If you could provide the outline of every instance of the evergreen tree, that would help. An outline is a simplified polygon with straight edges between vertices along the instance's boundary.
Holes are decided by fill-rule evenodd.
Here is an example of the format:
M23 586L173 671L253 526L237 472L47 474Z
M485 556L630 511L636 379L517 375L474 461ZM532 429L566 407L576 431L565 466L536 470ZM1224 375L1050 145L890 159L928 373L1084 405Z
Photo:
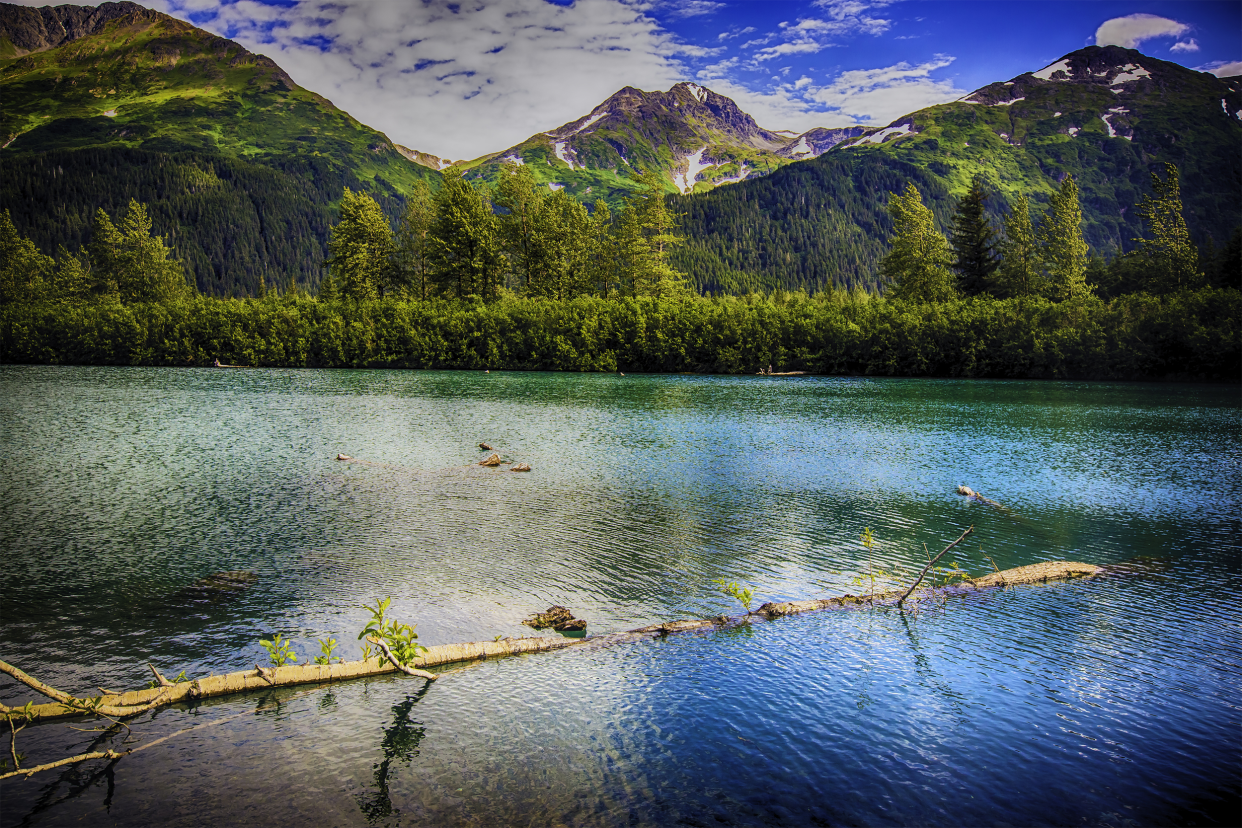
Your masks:
M1092 294L1092 288L1085 280L1088 249L1082 234L1082 216L1077 187L1072 176L1067 176L1058 191L1051 197L1048 211L1040 225L1037 235L1049 296L1055 302Z
M881 273L890 286L889 295L894 298L928 302L944 301L954 297L955 291L950 266L953 260L952 251L944 235L935 229L933 213L923 204L921 195L913 183L909 183L902 195L891 194L888 209L894 225L890 251L881 264Z
M537 215L537 240L542 265L528 286L529 294L562 299L572 298L589 290L588 258L590 246L590 219L585 208L562 190L554 193L543 201Z
M953 266L958 278L957 283L961 292L968 296L982 294L988 290L998 263L994 249L996 242L995 233L985 214L984 203L987 197L980 178L975 176L969 191L959 202L953 220L950 239L954 257Z
M396 234L394 262L395 275L394 281L406 295L424 300L428 298L431 282L432 259L430 233L435 215L434 201L429 185L423 180L418 180L406 200L406 207Z
M45 282L52 274L54 262L51 258L40 252L35 244L19 234L11 218L9 210L0 211L0 303L34 302L44 297Z
M393 277L394 269L392 262L394 247L392 231L379 205L367 194L353 191L346 187L340 205L340 220L332 229L328 244L329 256L326 262L338 297L362 301L392 292L397 286Z
M1137 239L1140 254L1145 258L1148 266L1144 288L1154 293L1167 293L1183 288L1198 287L1204 282L1204 275L1199 265L1198 251L1191 241L1183 215L1178 169L1172 164L1166 163L1164 181L1155 172L1151 174L1153 194L1143 198L1135 210L1144 221L1149 238Z
M684 275L671 265L670 256L674 249L685 243L678 231L677 217L670 208L666 199L665 182L658 171L648 170L635 176L636 182L646 190L631 202L647 248L646 254L635 257L638 268L632 275L631 284L636 295L669 296L687 295L689 291Z
M993 279L992 293L1002 298L1042 295L1043 281L1039 251L1030 215L1030 205L1026 195L1019 195L1015 203L1003 221L1004 236L1000 243L1001 260Z
M164 303L184 296L190 291L182 264L179 260L169 258L171 252L163 238L151 236L152 223L145 206L131 199L125 211L118 218L116 225L102 208L96 211L91 241L88 247L94 294L117 295L125 303Z
M497 219L485 194L464 179L461 169L450 167L443 172L443 185L435 197L436 213L430 233L434 280L442 293L459 298L477 294L489 299L496 297L507 264L500 246Z
M619 281L619 263L617 259L617 247L613 232L613 216L607 204L601 200L597 200L593 206L589 230L588 260L589 282L596 291L604 298L609 298L616 289Z
M532 281L538 281L544 276L545 254L540 237L540 218L547 196L540 188L528 167L510 162L503 166L495 198L496 205L505 211L498 219L499 237L511 266L515 282L514 287L530 292Z

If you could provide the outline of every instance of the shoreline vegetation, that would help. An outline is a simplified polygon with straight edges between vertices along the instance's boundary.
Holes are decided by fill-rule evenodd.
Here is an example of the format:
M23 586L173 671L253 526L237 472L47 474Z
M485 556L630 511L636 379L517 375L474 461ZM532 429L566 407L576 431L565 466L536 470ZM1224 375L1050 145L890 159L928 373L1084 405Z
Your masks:
M399 298L319 300L298 292L241 300L190 296L167 302L126 303L113 300L0 305L0 362L9 364L187 366L232 365L293 368L360 368L750 374L774 365L774 371L829 375L1148 380L1237 380L1242 374L1242 292L1205 286L1161 295L1135 293L1107 299L1087 295L1057 302L1041 297L998 298L981 296L933 302L883 298L862 291L677 298L584 296L568 300L528 297L409 300Z
M1037 222L1026 198L1019 198L997 233L985 214L989 194L979 179L959 202L949 237L940 232L914 184L888 200L893 230L881 269L883 294L856 288L701 296L671 263L671 252L685 243L657 175L639 174L640 191L614 216L602 202L590 211L564 194L541 192L526 168L510 165L494 190L474 185L449 169L438 192L421 182L395 231L372 197L345 189L328 245L327 273L313 298L294 282L247 299L209 298L194 290L163 238L153 236L146 207L134 201L114 219L99 210L89 245L50 257L18 234L7 211L0 212L0 362L45 364L510 370L673 373L866 375L1001 378L1237 381L1242 374L1242 230L1221 253L1195 248L1185 227L1177 168L1152 175L1152 193L1135 205L1151 236L1109 262L1088 255L1076 182L1069 176Z

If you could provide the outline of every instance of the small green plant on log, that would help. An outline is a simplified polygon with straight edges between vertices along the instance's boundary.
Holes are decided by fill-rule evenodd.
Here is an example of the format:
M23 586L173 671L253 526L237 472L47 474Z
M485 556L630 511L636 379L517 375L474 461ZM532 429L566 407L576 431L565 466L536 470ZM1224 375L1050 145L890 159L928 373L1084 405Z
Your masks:
M373 616L358 636L359 640L366 638L382 648L387 647L395 661L402 665L408 664L423 653L427 652L427 648L417 643L418 636L415 630L416 625L409 625L385 618L386 612L391 603L391 597L380 601L378 598L375 606L363 605Z
M288 640L282 640L282 635L278 633L270 640L260 640L260 644L268 652L270 660L273 666L278 668L288 663L296 663L297 656Z
M314 664L328 665L332 663L333 651L337 645L337 640L333 638L329 637L326 641L322 639L316 639L321 646L321 655L314 658ZM338 658L338 662L342 660Z
M711 582L719 586L719 587L724 594L733 598L742 604L748 615L751 611L751 604L753 600L753 588L743 588L738 584L734 582L728 582L723 579L718 579Z

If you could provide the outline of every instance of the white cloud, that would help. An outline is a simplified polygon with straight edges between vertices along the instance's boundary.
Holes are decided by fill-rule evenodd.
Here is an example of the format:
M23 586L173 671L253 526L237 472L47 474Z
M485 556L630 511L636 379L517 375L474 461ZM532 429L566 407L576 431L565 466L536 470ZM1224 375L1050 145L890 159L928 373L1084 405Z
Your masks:
M755 53L754 60L759 61L764 61L791 54L814 54L826 48L830 44L822 44L809 40L784 43L762 49Z
M1191 29L1188 25L1170 19L1143 13L1138 13L1108 20L1099 27L1096 33L1096 46L1117 45L1125 48L1136 49L1142 41L1160 37L1179 37Z
M724 2L715 2L715 0L667 0L659 5L670 17L681 18L711 14L726 6Z
M812 79L806 76L801 76L794 84L794 89L802 89L811 85Z
M860 123L885 124L902 115L930 106L955 100L965 94L965 90L958 89L951 80L936 80L930 77L931 72L949 65L955 59L948 56L937 56L934 60L915 65L903 62L884 68L865 70L850 70L842 73L827 86L809 89L805 96Z
M1242 61L1223 61L1219 60L1210 62L1199 67L1195 67L1197 71L1209 72L1219 77L1230 77L1242 75Z
M744 28L719 34L718 40L723 41L741 36L742 35L752 33L756 31L755 27L751 26L748 26Z
M701 81L709 81L727 77L732 70L736 69L740 61L739 57L732 57L717 63L711 64L703 68L696 74L696 78Z
M1198 52L1200 49L1196 39L1192 38L1187 41L1180 41L1174 44L1170 49L1171 52Z
M637 5L621 0L578 0L570 7L537 0L396 3L371 0L305 0L287 8L249 0L157 0L167 12L184 17L193 12L213 12L216 17L199 25L276 60L300 84L325 96L359 120L386 133L393 141L443 157L463 159L506 148L532 135L581 117L624 85L663 90L689 76L674 54L707 58L718 51L679 44Z

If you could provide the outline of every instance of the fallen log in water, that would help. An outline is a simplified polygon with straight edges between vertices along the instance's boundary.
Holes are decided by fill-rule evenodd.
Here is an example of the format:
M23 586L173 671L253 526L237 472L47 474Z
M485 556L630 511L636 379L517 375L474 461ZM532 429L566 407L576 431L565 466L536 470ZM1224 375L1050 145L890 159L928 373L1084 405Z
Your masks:
M259 668L122 693L110 693L91 699L76 699L39 682L1 660L0 670L58 701L29 708L38 721L99 713L118 718L171 704L274 687L339 681L398 672L396 666L380 657L359 661L324 665L314 664ZM419 669L495 657L562 649L577 646L603 646L747 621L756 616L769 620L819 610L896 604L903 590L873 594L764 604L746 616L671 621L623 632L583 638L536 637L432 646L406 666ZM960 595L991 588L1093 577L1106 571L1101 567L1079 562L1058 561L1041 563L995 572L979 578L967 578L945 587L914 592L915 599L931 594ZM0 714L17 713L22 709L0 705Z

